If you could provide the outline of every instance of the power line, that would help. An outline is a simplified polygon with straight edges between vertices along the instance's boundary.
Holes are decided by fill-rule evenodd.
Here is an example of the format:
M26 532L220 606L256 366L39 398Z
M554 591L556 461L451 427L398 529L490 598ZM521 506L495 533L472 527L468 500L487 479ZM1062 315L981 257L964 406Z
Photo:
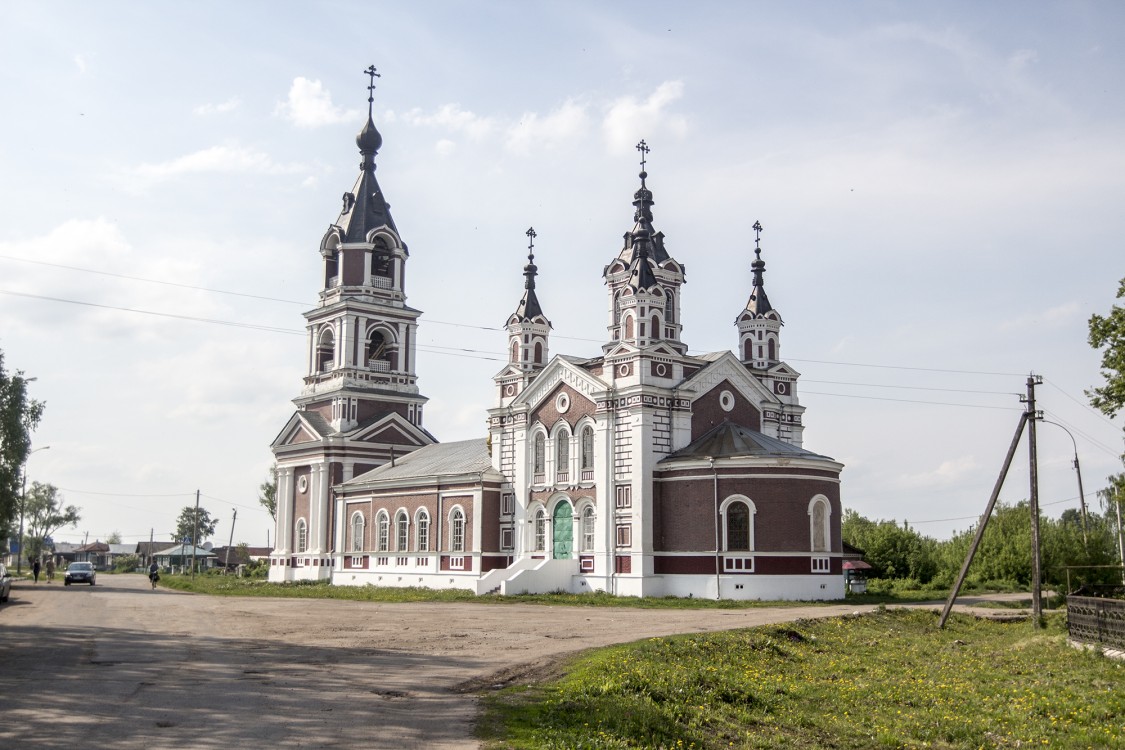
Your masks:
M1088 403L1083 402L1077 399L1049 379L1044 378L1046 383L1057 390L1070 400L1086 409L1095 415L1100 419L1116 429L1118 426L1102 412L1094 408Z
M798 362L804 362L820 364L828 364L842 366L865 367L883 369L890 369L958 374L982 375L1012 377L1024 377L1026 373L995 372L952 369L929 368L921 367L860 363L791 358L787 361Z
M1017 396L1022 395L1016 392L989 390L978 390L932 387L911 386L871 383L863 383L806 379L802 378L799 383L814 383L883 388L963 393L994 395Z
M803 394L820 395L833 397L850 398L896 402L958 407L1013 411L1022 411L1017 407L1007 407L984 405L965 404L920 400L891 398L887 397L867 396L855 394L848 394L828 393L805 390L802 390Z

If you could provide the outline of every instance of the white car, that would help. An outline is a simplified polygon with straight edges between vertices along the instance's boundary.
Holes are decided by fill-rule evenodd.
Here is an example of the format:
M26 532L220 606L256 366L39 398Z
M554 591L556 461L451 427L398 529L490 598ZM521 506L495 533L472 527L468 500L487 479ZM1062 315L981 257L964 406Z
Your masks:
M12 577L3 564L0 564L0 602L6 602L9 600L10 596Z

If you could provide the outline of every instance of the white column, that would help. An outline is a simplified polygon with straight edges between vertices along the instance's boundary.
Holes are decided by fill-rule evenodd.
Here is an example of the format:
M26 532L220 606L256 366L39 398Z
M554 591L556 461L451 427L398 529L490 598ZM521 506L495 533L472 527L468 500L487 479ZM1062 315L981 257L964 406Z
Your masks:
M330 515L333 509L329 499L329 492L331 480L330 462L324 461L319 465L318 480L317 484L318 526L316 538L317 551L324 553L328 551L327 537Z
M293 492L293 468L286 467L278 469L278 479L275 536L275 553L281 555L289 555L292 536L292 522L294 497Z
M322 521L323 505L321 497L321 464L314 464L310 467L309 486L309 509L307 549L308 553L317 553L321 551L319 543Z

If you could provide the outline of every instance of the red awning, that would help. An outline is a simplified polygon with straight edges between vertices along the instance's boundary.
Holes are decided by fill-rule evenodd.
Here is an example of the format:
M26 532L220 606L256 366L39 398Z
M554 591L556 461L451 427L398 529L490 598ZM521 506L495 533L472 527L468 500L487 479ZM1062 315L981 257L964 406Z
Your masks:
M856 561L850 560L843 563L843 569L848 570L861 570L872 569L872 566L864 561L860 560Z

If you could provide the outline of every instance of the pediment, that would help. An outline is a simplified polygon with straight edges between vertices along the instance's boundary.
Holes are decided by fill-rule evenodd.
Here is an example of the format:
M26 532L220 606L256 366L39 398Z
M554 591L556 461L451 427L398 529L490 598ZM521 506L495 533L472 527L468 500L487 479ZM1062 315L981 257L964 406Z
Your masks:
M324 438L301 412L295 412L270 446L274 448L318 441Z
M801 374L787 364L788 363L781 362L768 369L768 372L772 375L779 377L784 377L799 378Z
M424 432L397 413L391 413L371 424L356 429L345 435L346 439L353 442L363 442L377 444L394 444L419 446L431 444L433 440Z
M578 393L592 401L596 401L597 394L603 392L607 386L601 379L561 358L555 357L539 375L513 401L513 406L526 405L532 410L551 394L559 383L565 383Z
M697 398L710 391L721 382L728 381L751 403L760 404L766 402L776 404L780 402L776 395L757 378L752 375L746 367L729 351L693 375L681 388L689 388L695 392Z

